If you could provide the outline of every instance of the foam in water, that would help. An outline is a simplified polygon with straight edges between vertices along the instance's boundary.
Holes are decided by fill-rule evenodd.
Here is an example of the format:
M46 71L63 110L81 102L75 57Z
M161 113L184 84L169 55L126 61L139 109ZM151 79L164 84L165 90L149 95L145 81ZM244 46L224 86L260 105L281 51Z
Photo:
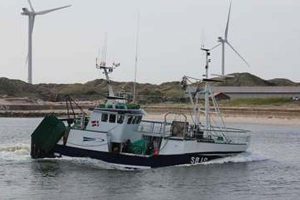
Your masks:
M238 154L238 155L221 158L212 160L211 161L194 164L189 164L179 165L176 167L184 166L188 167L198 165L207 165L218 164L233 163L237 163L252 162L268 160L269 159L261 155L252 153L250 152L246 152L244 153Z
M234 163L251 162L260 161L269 160L266 157L256 154L250 152L246 152L234 156L226 157L209 161L210 162L200 163L205 165L212 164L219 164L230 163Z
M21 161L28 160L30 157L30 146L27 144L11 144L13 145L8 144L4 146L1 146L0 149L0 160L13 161Z
M30 146L27 144L7 144L4 146L0 146L0 160L10 163L11 162L20 162L29 161L29 162L33 161L30 156ZM64 161L73 163L82 167L86 166L88 167L100 169L110 169L129 170L133 170L128 168L104 162L99 160L88 158L84 158L68 157L64 156L60 158L51 158L37 159L40 160L56 160L64 162Z
M131 171L136 170L138 170L133 167L134 168L129 168L125 166L107 163L102 161L89 158L82 158L66 157L62 157L64 158L59 158L65 161L71 162L78 165L91 167L95 168L106 169L113 169ZM217 159L207 162L196 164L199 165L208 165L215 164L234 163L254 162L267 160L269 159L261 155L249 152L245 152L237 155L223 158ZM193 166L190 164L186 164L184 165L180 165L177 167L184 166ZM144 168L139 168L139 170L143 169Z
M98 169L102 169L115 170L115 169L124 171L132 171L137 169L133 167L124 166L116 164L109 163L99 160L88 158L80 158L63 156L62 158L56 158L63 161L71 162L77 165L90 167Z

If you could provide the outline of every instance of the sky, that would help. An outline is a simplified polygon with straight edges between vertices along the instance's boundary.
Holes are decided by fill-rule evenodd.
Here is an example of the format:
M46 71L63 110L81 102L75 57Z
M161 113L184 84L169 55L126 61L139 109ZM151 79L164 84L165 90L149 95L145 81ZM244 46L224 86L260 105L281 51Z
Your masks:
M104 45L105 35L107 35L107 63L118 62L122 65L111 75L114 81L132 81L134 77L134 70L136 47L137 19L138 12L140 16L139 29L138 62L137 81L157 84L170 81L180 81L184 75L195 77L201 77L204 72L205 55L200 49L202 43L208 48L217 44L217 38L224 35L230 0L96 0L31 0L36 11L72 4L73 7L36 17L33 36L33 83L81 83L105 77L95 66L95 59ZM249 68L231 49L226 48L225 73L249 72L265 79L278 78L287 78L293 81L300 82L300 28L298 20L300 19L300 0L233 0L228 37L229 41L249 63ZM20 14L22 7L29 7L26 0L0 0L0 77L5 77L27 81L27 66L26 62L27 48L28 19ZM221 47L211 51L211 57L210 74L221 74Z

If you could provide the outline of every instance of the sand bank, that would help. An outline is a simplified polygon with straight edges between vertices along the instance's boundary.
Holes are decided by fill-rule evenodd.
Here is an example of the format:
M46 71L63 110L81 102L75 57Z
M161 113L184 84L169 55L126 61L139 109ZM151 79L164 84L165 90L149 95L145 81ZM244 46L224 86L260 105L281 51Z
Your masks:
M253 123L260 124L258 123L269 124L281 124L296 125L300 124L300 109L298 108L261 108L240 108L242 107L234 108L221 108L225 122L240 123ZM0 117L43 117L46 115L53 114L62 117L66 116L66 109L56 109L34 110L7 110L0 110ZM181 112L188 116L192 115L191 114L191 109L187 108L161 107L161 110L157 107L146 107L145 109L148 115L145 116L145 119L158 120L164 120L165 113L170 112ZM88 113L91 112L87 109L83 109ZM80 113L79 109L74 111L77 113Z
M300 125L300 118L299 118L291 117L293 118L285 117L273 117L267 116L261 115L263 116L243 115L236 115L228 116L230 115L225 115L224 118L224 122L231 123L244 123L263 124L274 124L293 125ZM149 112L145 117L146 120L164 120L164 117L165 115L166 114ZM188 118L189 121L190 119L190 114L186 114ZM171 118L168 119L172 119L172 116Z

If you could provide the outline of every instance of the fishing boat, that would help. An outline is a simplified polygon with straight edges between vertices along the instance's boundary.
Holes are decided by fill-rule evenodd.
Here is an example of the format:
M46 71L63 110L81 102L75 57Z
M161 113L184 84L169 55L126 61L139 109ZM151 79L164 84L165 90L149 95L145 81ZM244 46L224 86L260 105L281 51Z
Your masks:
M89 116L81 109L80 114L75 114L74 109L79 106L70 98L66 100L68 119L59 119L53 115L46 116L31 135L31 156L33 159L51 157L82 157L100 160L112 166L134 169L154 168L170 166L185 165L193 165L224 157L235 155L246 151L249 145L250 139L248 131L239 129L229 128L225 126L218 104L213 95L211 84L213 80L208 78L208 67L209 59L207 59L206 66L206 74L204 79L196 79L188 76L184 76L181 83L193 106L193 110L190 118L184 113L175 113L169 112L164 115L164 120L156 121L144 120L146 113L139 105L128 102L126 98L119 95L115 95L109 75L118 65L115 64L109 67L104 63L96 64L98 69L102 70L105 75L108 88L108 95L105 103L97 106L92 111ZM192 84L192 80L196 80L196 83ZM216 118L219 120L212 120Z

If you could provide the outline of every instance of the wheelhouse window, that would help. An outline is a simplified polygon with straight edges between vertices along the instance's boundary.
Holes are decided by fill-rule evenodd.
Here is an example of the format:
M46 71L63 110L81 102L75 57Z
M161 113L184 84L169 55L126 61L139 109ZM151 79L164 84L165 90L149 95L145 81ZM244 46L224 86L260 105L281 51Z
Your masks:
M136 124L139 124L141 122L142 118L142 116L138 116L136 120Z
M116 115L114 114L110 114L109 117L109 122L111 123L115 123L116 121Z
M139 118L139 116L135 116L133 122L131 123L135 124L138 124Z
M128 116L127 124L131 124L133 120L133 116Z
M125 116L123 115L117 115L117 123L122 124L124 121Z
M141 122L142 116L128 116L127 124L139 124Z
M108 118L108 114L106 113L102 113L101 118L102 123L103 122L107 122Z
M136 118L136 116L133 116L131 123L131 124L135 124Z
M141 122L142 116L135 116L133 122L131 123L135 124L139 124Z

